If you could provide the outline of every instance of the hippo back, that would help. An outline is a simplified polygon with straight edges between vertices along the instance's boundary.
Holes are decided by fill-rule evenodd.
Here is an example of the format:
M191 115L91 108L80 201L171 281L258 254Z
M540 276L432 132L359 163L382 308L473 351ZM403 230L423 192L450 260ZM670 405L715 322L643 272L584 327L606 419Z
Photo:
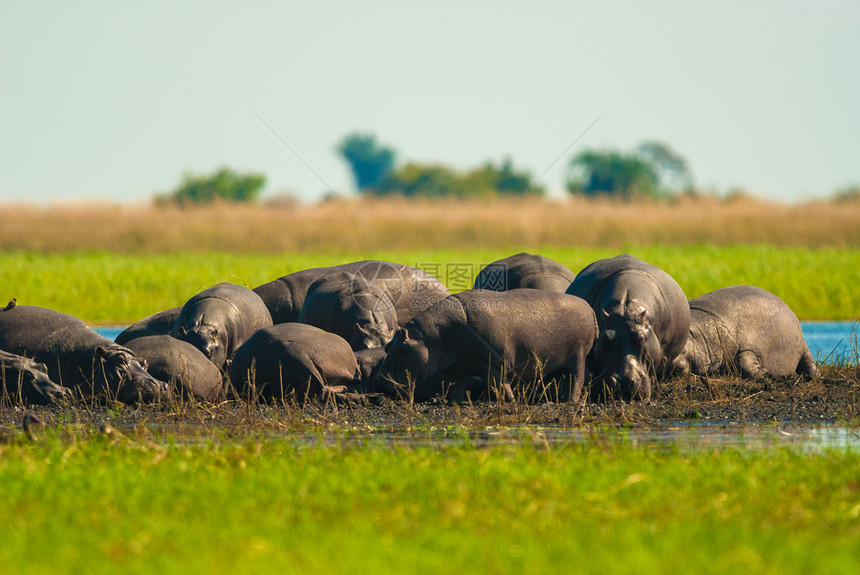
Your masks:
M274 324L296 322L306 297L309 287L317 280L340 269L345 270L358 264L345 264L347 265L314 268L298 271L281 277L256 287L252 289L263 301L270 313Z
M783 300L758 286L739 285L718 289L689 301L694 327L698 327L705 336L712 332L706 326L717 323L726 332L732 354L753 351L759 360L761 368L771 375L784 376L803 371L797 369L802 360L809 364L805 368L810 376L814 376L815 370L808 347L804 339L799 319ZM720 342L712 341L711 346Z
M267 399L285 399L292 395L300 401L323 394L327 388L339 385L355 386L360 384L361 376L357 360L348 343L342 338L313 326L299 323L286 323L275 325L259 330L236 351L229 369L230 381L239 395L245 397L253 395Z
M128 327L115 338L114 342L125 346L129 341L146 336L166 335L170 333L183 307L175 307L163 311L157 312L148 316Z
M503 359L508 368L516 370L521 366L534 367L532 360L536 357L548 362L543 366L549 371L555 370L569 358L575 349L583 345L590 351L597 333L597 325L593 310L581 298L567 294L529 288L521 288L502 292L495 292L491 290L469 290L450 296L459 300L465 313L468 330L476 335L477 348L472 355L484 359L495 355L499 361ZM534 373L523 373L527 377L534 377Z
M334 266L314 268L292 273L257 287L252 290L262 298L271 315L274 324L292 322L297 322L311 285L321 278L338 274L358 275L384 290L388 295L395 307L399 324L403 325L419 313L437 301L448 296L449 292L438 278L420 269L400 264L376 260L363 260Z
M167 335L150 335L133 339L125 345L139 357L148 361L148 372L158 379L175 385L184 396L211 402L224 396L224 378L222 372L196 348L190 344Z
M299 323L312 325L340 336L349 342L353 350L369 349L384 346L390 339L398 325L394 306L385 291L359 274L340 273L325 276L312 284L298 319Z
M476 278L474 289L485 289L501 291L524 288L540 289L555 292L564 293L576 276L571 270L559 263L540 255L525 253L520 253L499 260L488 265L481 270Z

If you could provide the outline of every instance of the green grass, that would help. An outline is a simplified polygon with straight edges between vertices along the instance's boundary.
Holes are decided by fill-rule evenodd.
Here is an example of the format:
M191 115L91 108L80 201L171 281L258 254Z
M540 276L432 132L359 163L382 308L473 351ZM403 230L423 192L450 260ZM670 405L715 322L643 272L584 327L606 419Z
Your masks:
M623 439L539 446L528 442L477 447L463 433L453 441L432 446L398 446L381 439L346 440L342 433L319 441L247 438L225 442L210 439L181 443L118 439L54 428L39 442L0 445L0 482L3 486L0 527L0 573L114 572L133 573L635 573L650 572L677 573L855 573L860 557L860 454L838 449L811 454L795 449L705 448L695 452L634 446Z
M254 286L297 270L363 259L381 259L419 266L438 273L453 292L469 287L479 266L512 254L518 250L465 249L407 252L387 251L333 255L312 253L272 255L210 253L198 254L142 255L105 253L68 254L0 253L0 298L18 297L19 303L47 307L75 315L95 324L128 324L156 311L180 305L201 289L223 281ZM628 249L631 253L664 269L676 279L690 298L721 287L745 283L757 285L778 295L803 319L855 319L860 313L860 249L816 249L761 246L652 246ZM618 254L620 250L570 247L532 250L567 265L575 272L594 260Z

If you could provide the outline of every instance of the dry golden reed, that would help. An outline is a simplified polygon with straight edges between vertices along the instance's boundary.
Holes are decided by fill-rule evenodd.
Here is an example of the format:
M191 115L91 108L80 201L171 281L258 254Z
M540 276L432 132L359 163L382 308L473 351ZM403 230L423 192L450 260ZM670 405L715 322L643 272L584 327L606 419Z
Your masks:
M550 200L528 198L486 201L381 199L334 199L313 205L247 205L221 204L191 207L140 205L59 205L47 207L0 205L0 251L34 251L46 253L100 251L149 254L179 252L288 253L300 252L333 253L385 250L550 247L569 246L613 248L647 245L701 245L769 244L774 246L851 248L860 246L860 203L815 202L792 206L746 198L727 200L713 198L683 199L672 202L623 202L577 198Z

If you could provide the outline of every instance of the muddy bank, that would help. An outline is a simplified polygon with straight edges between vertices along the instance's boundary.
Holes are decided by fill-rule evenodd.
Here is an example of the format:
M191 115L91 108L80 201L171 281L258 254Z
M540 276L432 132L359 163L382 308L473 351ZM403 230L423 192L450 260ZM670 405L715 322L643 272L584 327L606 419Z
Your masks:
M212 435L240 436L253 433L276 434L303 433L329 430L399 432L418 427L464 426L469 427L504 426L540 426L564 429L601 425L666 426L681 422L714 424L787 422L813 424L856 422L860 417L860 367L823 366L821 379L809 382L797 377L754 382L734 378L708 379L690 376L663 382L655 391L650 403L612 401L529 405L519 402L480 400L452 406L441 400L414 405L379 395L369 395L361 401L314 403L302 407L295 405L254 405L230 400L219 404L187 403L135 407L100 404L26 408L6 403L0 407L0 438L8 439L20 433L25 413L35 413L49 426L57 425L96 430L106 424L117 429L135 429L137 433L176 435Z

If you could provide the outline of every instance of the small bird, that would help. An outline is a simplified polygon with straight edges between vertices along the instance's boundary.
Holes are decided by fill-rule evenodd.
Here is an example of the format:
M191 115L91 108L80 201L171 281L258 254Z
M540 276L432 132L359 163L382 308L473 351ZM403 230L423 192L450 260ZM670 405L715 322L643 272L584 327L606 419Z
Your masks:
M3 310L0 310L1 311L7 311L13 309L17 304L17 298L12 298Z

